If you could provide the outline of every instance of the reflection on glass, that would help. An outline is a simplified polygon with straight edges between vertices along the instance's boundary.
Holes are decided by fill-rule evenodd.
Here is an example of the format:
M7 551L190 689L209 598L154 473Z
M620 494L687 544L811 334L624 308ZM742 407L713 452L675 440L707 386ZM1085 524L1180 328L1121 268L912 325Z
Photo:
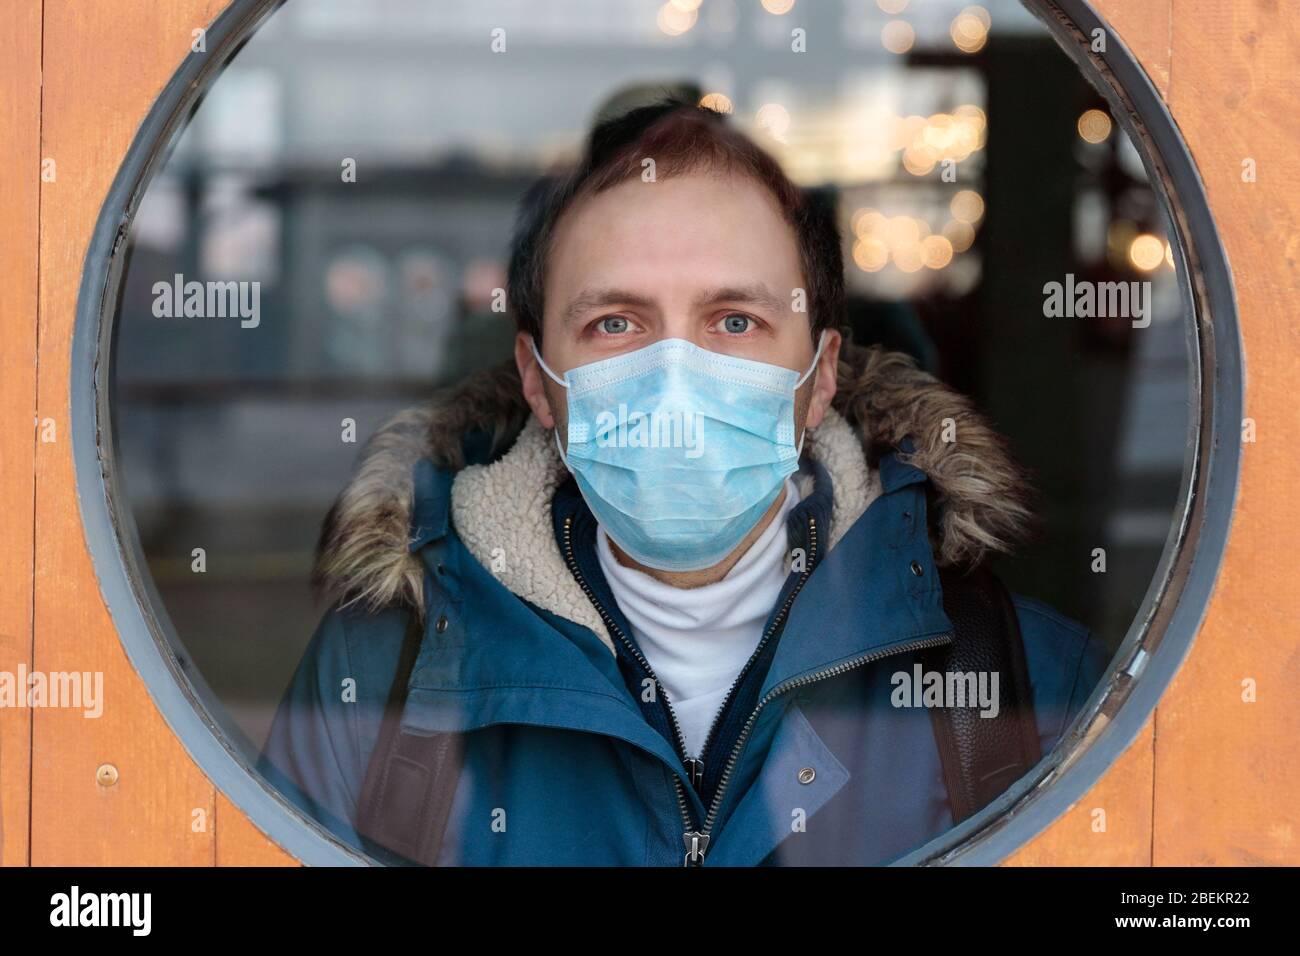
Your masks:
M846 0L842 3L660 0L557 0L549 3L291 0L256 33L219 76L145 193L133 225L115 344L114 411L122 472L149 569L186 655L252 756L260 749L287 681L320 617L308 585L320 521L349 477L361 443L395 412L512 355L514 326L502 303L515 209L528 186L557 162L575 158L592 123L671 89L722 113L775 157L789 176L835 215L842 236L848 296L843 323L857 342L897 349L977 401L1036 477L1045 534L999 573L1013 590L1034 595L1117 646L1144 595L1169 528L1186 451L1188 367L1168 224L1133 145L1037 19L1010 0ZM261 318L255 329L219 317L187 322L156 315L154 284L179 276L202 285L259 282ZM1151 321L1044 315L1044 287L1064 283L1150 283ZM206 571L193 572L193 549L205 550Z

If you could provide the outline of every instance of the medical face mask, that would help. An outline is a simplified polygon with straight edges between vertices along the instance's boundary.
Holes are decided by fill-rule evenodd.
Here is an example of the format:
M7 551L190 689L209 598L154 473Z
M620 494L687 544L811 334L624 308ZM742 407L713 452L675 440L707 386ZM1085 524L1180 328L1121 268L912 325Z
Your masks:
M780 366L711 352L682 339L665 339L635 351L570 369L561 379L546 365L533 343L533 351L541 368L567 391L567 452L555 435L561 456L600 525L624 552L643 565L665 571L697 571L717 564L736 548L780 494L785 478L797 469L803 438L795 436L795 392L814 371L826 336L823 331L812 365L802 374Z

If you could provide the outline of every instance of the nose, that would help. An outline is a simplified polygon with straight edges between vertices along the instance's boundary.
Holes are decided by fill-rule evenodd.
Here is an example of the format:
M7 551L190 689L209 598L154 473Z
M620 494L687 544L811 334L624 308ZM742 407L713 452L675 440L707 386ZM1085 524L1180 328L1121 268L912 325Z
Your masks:
M700 322L697 316L685 308L674 308L665 314L661 329L660 339L681 339L703 348L709 348L709 341L704 324Z

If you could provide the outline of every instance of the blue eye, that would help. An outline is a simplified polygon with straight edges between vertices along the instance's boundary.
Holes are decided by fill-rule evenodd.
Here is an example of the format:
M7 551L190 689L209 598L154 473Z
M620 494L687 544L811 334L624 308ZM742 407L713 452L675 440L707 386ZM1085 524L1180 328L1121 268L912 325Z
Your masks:
M747 331L752 320L747 316L737 313L733 313L724 318L723 326L726 332L740 334Z
M620 316L610 316L601 319L599 324L602 331L608 334L620 334L626 331L629 324L627 318Z

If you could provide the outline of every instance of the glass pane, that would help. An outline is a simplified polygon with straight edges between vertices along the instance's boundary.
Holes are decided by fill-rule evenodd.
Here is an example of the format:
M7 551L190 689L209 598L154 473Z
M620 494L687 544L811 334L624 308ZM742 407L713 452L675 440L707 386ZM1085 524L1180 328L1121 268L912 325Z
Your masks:
M1167 217L1133 144L1042 24L1014 1L866 0L457 2L292 0L267 20L218 76L145 191L132 227L114 341L113 436L130 513L175 646L219 726L277 789L346 842L363 847L365 789L402 650L409 598L426 611L403 717L407 731L466 730L440 863L888 863L950 828L963 807L946 784L942 728L925 693L955 638L1009 648L1001 666L970 674L979 720L1025 718L1009 784L1061 739L1135 619L1173 525L1191 439L1188 313ZM685 122L722 132L718 155L773 159L779 183L739 161L701 167L701 143L628 170L561 209L552 234L525 231L539 178L571 172L595 127L670 95L686 101ZM979 558L1013 596L1014 626L973 623L950 602L998 595L950 572ZM516 356L561 428L569 468L519 385ZM571 390L540 374L515 332L539 314L543 356ZM839 389L815 398L828 370L791 392L802 371L839 349ZM544 250L537 282L511 281L512 254ZM625 355L624 393L587 367ZM1033 685L1033 708L1013 709L1017 673ZM579 310L577 294L614 285L619 294ZM843 269L816 241L833 222Z

